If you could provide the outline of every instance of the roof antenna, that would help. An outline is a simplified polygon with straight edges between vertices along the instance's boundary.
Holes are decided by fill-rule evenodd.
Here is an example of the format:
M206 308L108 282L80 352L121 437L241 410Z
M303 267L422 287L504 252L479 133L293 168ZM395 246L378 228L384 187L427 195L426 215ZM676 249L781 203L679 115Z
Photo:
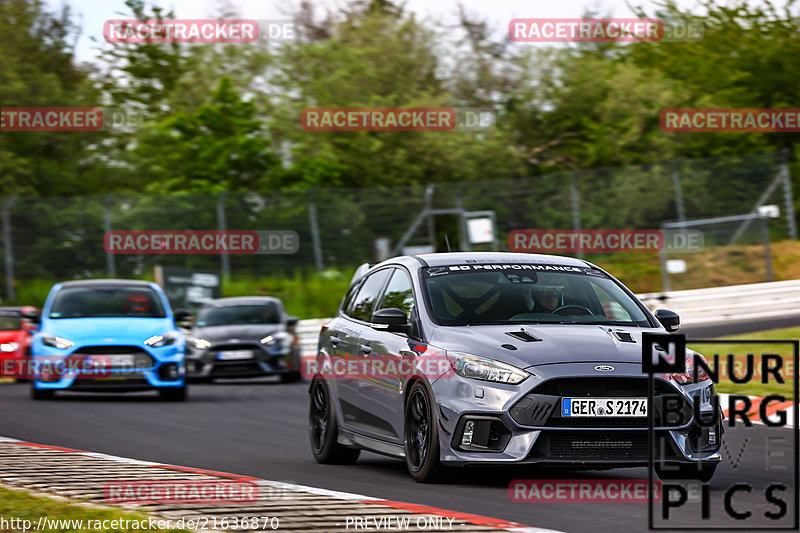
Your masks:
M448 253L449 252L451 252L451 250L448 237L446 234L444 235L445 239Z

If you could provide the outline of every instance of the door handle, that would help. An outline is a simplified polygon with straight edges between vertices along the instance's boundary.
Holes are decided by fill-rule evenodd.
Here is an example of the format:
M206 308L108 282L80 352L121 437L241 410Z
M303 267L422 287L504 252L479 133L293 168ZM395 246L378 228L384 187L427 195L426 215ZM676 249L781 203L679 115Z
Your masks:
M360 346L360 350L363 355L369 355L372 351L371 347L367 344L361 344Z
M342 340L338 337L334 336L330 336L329 339L330 344L334 347L336 347L339 343Z

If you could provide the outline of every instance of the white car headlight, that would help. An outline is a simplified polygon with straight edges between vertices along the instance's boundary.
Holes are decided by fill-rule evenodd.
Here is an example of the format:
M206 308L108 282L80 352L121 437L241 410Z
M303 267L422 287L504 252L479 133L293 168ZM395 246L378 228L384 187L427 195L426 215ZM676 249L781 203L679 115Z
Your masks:
M169 345L174 343L178 338L178 333L174 332L170 332L162 335L155 335L145 340L144 343L145 344L152 347L160 347Z
M45 345L65 350L75 345L73 341L53 335L49 334L42 334L42 341Z
M6 353L15 351L19 348L19 344L15 342L12 342L8 343L4 343L0 344L0 352L6 352Z
M194 347L199 350L204 350L210 348L212 344L211 342L205 339L201 338L195 338L190 339Z
M447 355L450 359L454 370L457 374L463 377L479 380L513 384L518 384L525 380L530 374L521 369L505 363L491 359L471 354L460 352L454 352L448 351Z
M271 346L269 347L278 346L284 347L291 342L291 337L286 333L277 333L274 335L269 335L261 339L260 343L266 346Z

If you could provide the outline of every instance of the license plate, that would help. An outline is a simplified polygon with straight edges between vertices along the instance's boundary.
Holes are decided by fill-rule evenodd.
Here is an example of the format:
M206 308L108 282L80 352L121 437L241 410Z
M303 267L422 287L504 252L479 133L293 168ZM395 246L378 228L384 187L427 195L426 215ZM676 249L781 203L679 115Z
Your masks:
M112 354L108 355L94 355L87 358L86 364L87 368L91 368L93 366L97 369L101 370L116 369L132 369L135 365L135 358L133 354Z
M223 351L217 352L217 360L238 360L253 359L253 352L250 350L232 350L230 351Z
M563 398L561 411L562 417L643 417L647 416L647 398Z

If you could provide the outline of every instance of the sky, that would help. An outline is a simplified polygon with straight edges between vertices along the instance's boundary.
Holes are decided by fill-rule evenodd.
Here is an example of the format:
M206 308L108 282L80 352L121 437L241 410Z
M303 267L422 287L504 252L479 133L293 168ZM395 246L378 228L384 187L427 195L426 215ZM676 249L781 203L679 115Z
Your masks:
M487 20L499 33L506 31L509 20L516 18L578 18L589 10L600 13L604 16L629 17L633 14L623 0L460 0L467 13ZM299 4L299 0L155 0L159 5L166 8L173 8L178 18L208 18L217 11L216 7L225 2L238 10L243 18L256 19L277 19L286 18L286 11ZM65 2L70 6L83 32L77 46L77 58L82 61L92 60L96 53L92 50L98 46L90 38L96 39L98 43L103 44L102 30L104 21L113 18L129 18L129 14L122 0L69 0ZM439 21L456 23L459 0L406 0L407 9L423 16ZM634 5L643 5L650 14L654 11L654 3L649 0L631 0ZM312 0L321 10L324 5L339 5L345 0ZM46 0L51 9L58 9L65 0ZM696 2L692 0L678 0L680 7L692 7Z

